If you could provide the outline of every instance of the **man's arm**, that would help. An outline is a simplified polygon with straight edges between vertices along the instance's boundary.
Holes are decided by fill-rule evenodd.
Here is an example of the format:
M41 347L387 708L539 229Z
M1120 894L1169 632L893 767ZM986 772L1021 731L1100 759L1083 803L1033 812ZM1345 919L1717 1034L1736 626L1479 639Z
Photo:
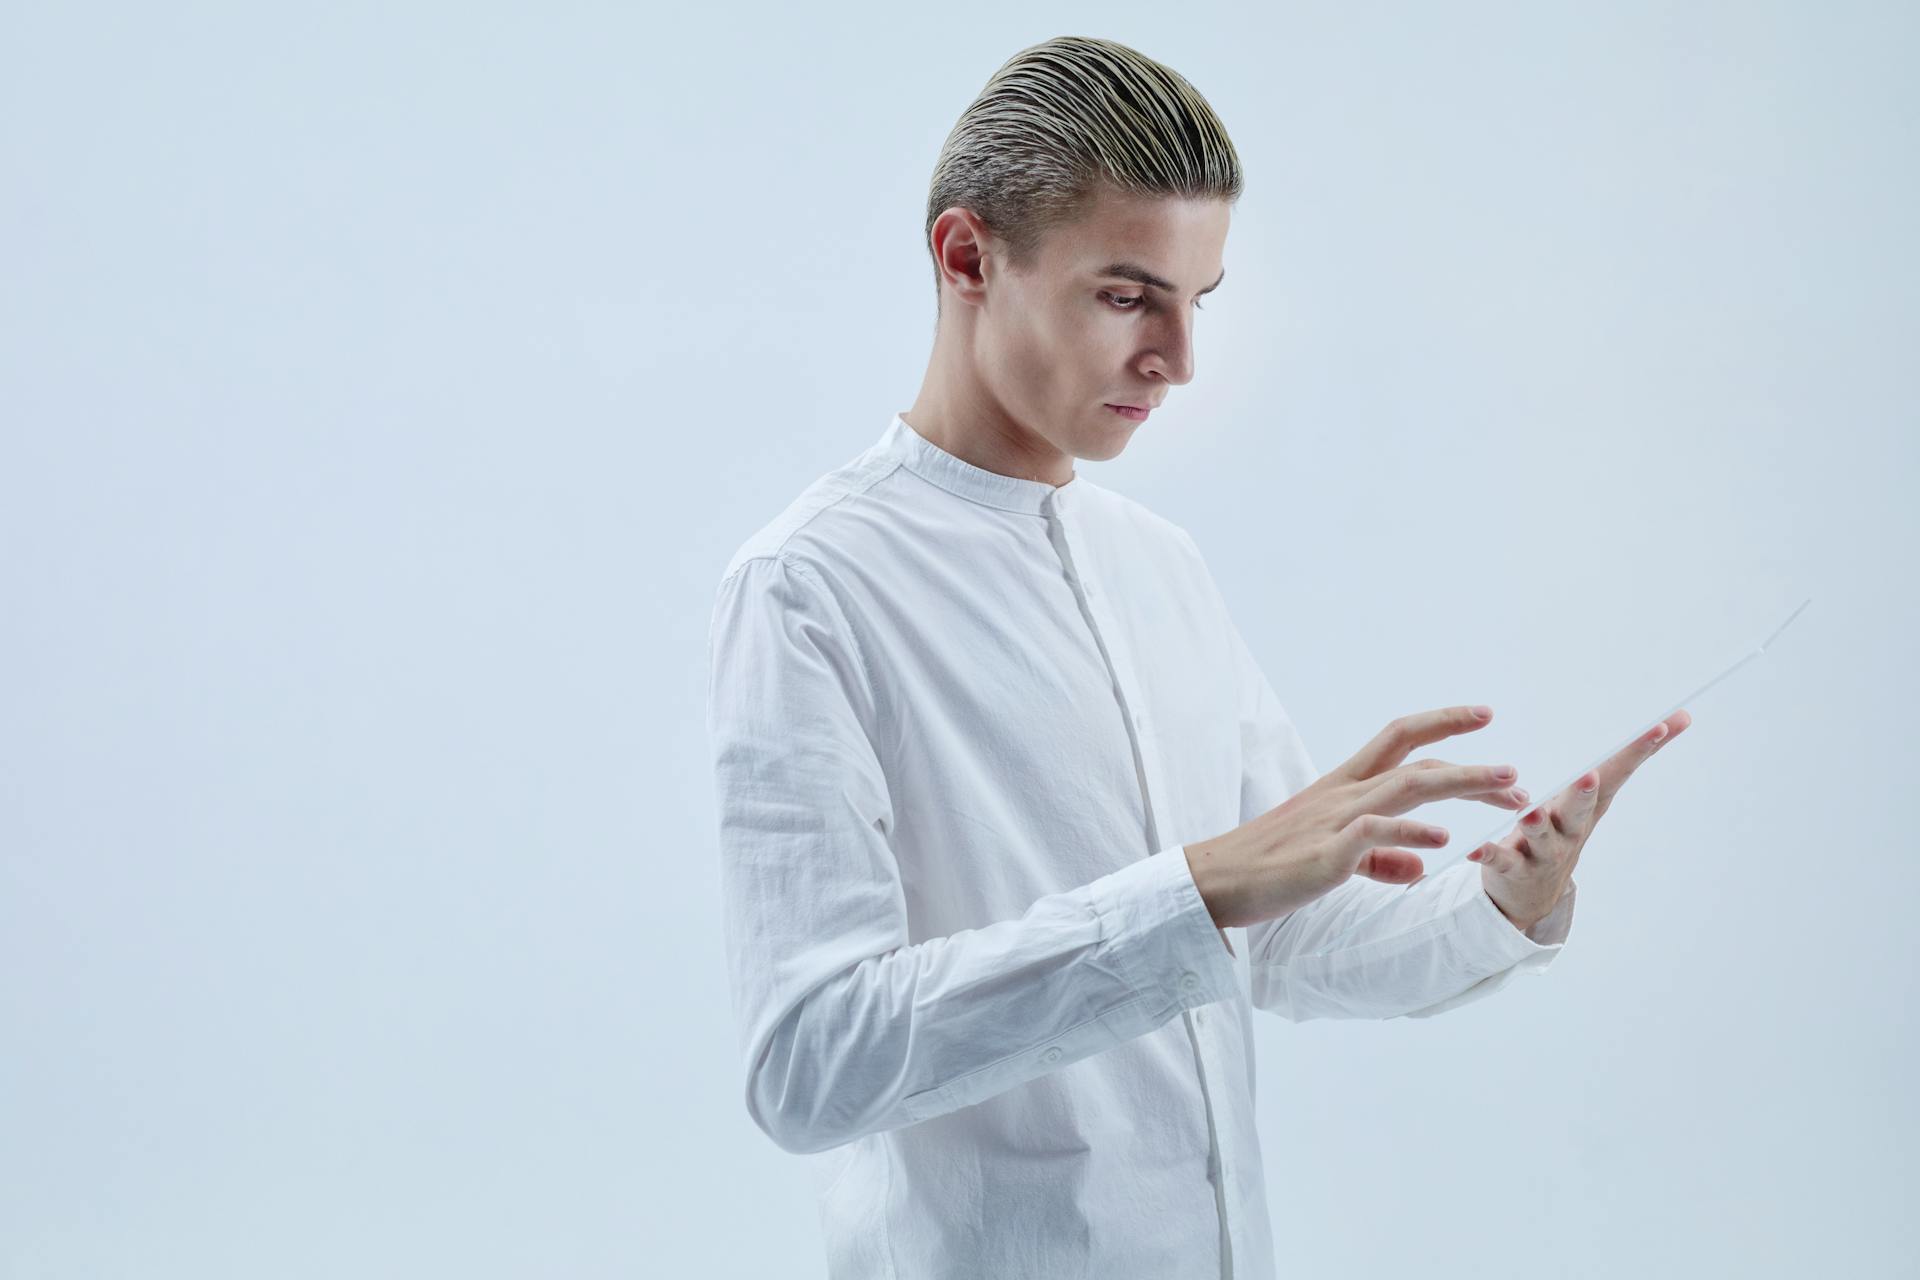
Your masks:
M873 747L874 692L852 631L827 585L807 566L780 555L743 560L719 587L709 639L709 727L719 801L724 943L745 1068L746 1105L754 1121L785 1150L808 1153L958 1109L1154 1029L1189 1008L1235 996L1239 979L1178 845L1069 891L1043 896L1017 918L910 944L888 785Z
M1550 915L1526 932L1516 928L1482 887L1480 867L1463 861L1412 886L1397 886L1356 875L1296 911L1247 927L1253 1003L1296 1022L1318 1017L1374 1018L1429 1016L1487 996L1524 972L1541 972L1557 954L1570 928L1574 897L1572 884ZM1191 535L1188 545L1214 599L1235 677L1241 757L1239 822L1250 822L1310 786L1321 776L1287 712L1242 637ZM1326 955L1313 954L1369 914L1373 917Z
M1253 1003L1286 1018L1430 1016L1488 996L1522 973L1540 973L1553 961L1570 928L1574 896L1572 886L1552 913L1529 933L1516 928L1484 890L1479 866L1462 861L1412 886L1395 886L1356 876L1292 914L1248 928ZM1229 628L1240 695L1242 762L1240 821L1247 821L1281 803L1319 777L1301 737L1236 628ZM1385 903L1392 903L1324 956L1313 954Z

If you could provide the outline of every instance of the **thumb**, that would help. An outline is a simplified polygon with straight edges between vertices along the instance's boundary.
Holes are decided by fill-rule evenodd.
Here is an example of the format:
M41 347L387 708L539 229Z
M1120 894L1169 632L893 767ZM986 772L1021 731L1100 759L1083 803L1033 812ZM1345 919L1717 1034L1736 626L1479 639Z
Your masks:
M1355 870L1355 874L1387 883L1404 884L1419 880L1424 873L1424 864L1419 854L1408 850L1380 847L1372 849L1361 858Z

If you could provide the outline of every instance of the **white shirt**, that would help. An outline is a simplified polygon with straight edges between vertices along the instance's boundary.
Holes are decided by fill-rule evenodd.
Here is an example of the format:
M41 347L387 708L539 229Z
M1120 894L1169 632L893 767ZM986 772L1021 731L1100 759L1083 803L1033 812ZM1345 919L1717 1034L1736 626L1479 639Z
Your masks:
M896 415L875 445L820 479L736 551L718 588L709 641L709 728L717 776L724 935L750 1116L784 1150L813 1154L830 1277L869 1278L1274 1277L1273 1249L1256 1127L1252 1009L1288 1018L1427 1016L1481 997L1551 962L1570 928L1574 891L1526 935L1484 893L1479 865L1462 861L1408 889L1355 877L1287 918L1218 931L1193 881L1182 844L1217 836L1274 807L1319 776L1295 727L1238 633L1194 542L1182 528L1080 475L1060 486L992 473L937 448ZM1398 900L1325 957L1307 958L1346 925L1388 899Z

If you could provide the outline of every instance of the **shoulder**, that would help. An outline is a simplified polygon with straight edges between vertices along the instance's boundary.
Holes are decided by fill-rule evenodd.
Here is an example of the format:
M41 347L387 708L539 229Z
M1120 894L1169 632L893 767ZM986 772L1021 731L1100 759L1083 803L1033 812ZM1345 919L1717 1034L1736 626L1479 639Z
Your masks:
M804 572L817 569L822 548L844 542L861 524L856 509L872 499L873 490L899 467L898 461L869 449L810 483L783 510L752 533L734 551L720 576L723 588L746 565L755 561L772 562Z

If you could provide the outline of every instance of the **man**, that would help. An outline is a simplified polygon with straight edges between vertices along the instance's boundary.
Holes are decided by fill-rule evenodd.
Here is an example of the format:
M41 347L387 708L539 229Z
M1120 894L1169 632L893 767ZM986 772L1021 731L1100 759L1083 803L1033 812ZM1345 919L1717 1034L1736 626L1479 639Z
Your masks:
M1254 1118L1253 1009L1290 1018L1427 1016L1483 997L1555 956L1570 927L1579 848L1629 772L1688 719L1681 712L1463 862L1424 880L1418 850L1446 836L1402 814L1450 795L1524 809L1512 768L1406 759L1413 750L1489 723L1487 708L1450 707L1396 719L1355 756L1323 776L1241 637L1185 530L1075 473L1073 460L1114 458L1172 387L1192 380L1194 312L1223 278L1222 252L1241 171L1225 129L1188 81L1127 47L1063 37L1021 52L998 71L949 136L934 175L925 230L937 281L938 335L919 395L867 451L821 478L736 552L719 585L710 637L710 721L718 788L726 938L750 1115L783 1149L814 1154L832 1277L1268 1277L1276 1274Z

